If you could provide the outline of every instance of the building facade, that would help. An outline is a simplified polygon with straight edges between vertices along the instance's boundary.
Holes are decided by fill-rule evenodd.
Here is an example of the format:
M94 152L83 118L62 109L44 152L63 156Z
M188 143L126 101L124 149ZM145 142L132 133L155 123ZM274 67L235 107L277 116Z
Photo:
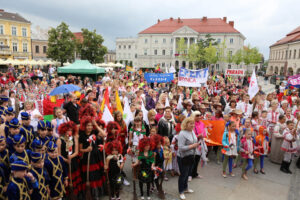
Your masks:
M270 46L269 62L268 64L267 73L268 75L272 75L274 74L288 76L300 73L300 26L299 26L291 32L286 35L287 36L283 38L278 41L274 44Z
M45 60L43 61L47 60L47 52L48 44L48 40L32 39L32 58L36 60Z
M31 22L27 20L18 14L16 13L12 13L6 12L2 9L0 9L0 58L5 59L11 58L14 59L31 59Z
M105 63L109 63L110 62L115 63L116 59L116 52L112 50L108 50L108 51L104 56L104 61Z
M117 61L124 63L124 61L131 61L134 67L143 68L152 68L159 64L163 68L168 68L171 66L178 68L182 66L192 68L192 63L179 58L177 50L179 38L184 38L187 47L201 39L204 39L208 33L217 42L222 44L225 40L226 51L232 55L238 50L243 48L245 37L238 31L234 27L234 22L232 21L227 22L227 18L210 18L204 17L200 19L175 19L171 18L162 21L158 20L156 24L140 32L137 38L116 38L116 57ZM216 63L216 70L223 71L228 67L228 63Z

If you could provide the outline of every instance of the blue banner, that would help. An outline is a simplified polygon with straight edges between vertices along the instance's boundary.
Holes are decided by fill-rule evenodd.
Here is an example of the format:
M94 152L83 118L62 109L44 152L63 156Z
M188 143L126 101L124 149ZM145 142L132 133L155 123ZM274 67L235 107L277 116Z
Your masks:
M148 83L152 83L157 82L155 83L171 82L174 78L174 77L173 73L146 73L145 72L144 77L147 82Z

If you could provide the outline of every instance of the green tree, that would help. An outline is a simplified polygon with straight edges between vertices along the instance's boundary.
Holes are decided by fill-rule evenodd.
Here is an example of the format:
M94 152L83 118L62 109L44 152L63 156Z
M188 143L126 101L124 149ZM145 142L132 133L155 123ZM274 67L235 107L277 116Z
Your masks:
M68 26L66 23L62 22L60 25L55 28L51 28L48 32L48 40L47 57L57 61L60 62L60 63L62 67L64 62L75 60L74 59L75 47L74 36L72 32L70 31Z
M226 50L227 47L226 46L225 40L220 44L218 44L217 49L217 56L218 60L216 61L225 62L226 62L227 59Z
M209 46L204 49L205 53L205 56L204 56L206 63L210 65L211 64L216 64L218 60L217 54L217 50L213 45L212 47L212 43L210 43Z
M186 56L187 47L187 43L186 45L185 40L184 38L180 38L177 42L177 50L176 48L178 55L179 53L179 58L184 59L186 59L187 55Z
M83 41L77 41L78 52L80 53L81 57L81 59L88 60L92 63L99 63L104 61L104 56L107 52L107 48L104 46L102 44L104 40L101 35L97 34L95 29L93 32L83 28L82 31Z
M233 58L233 62L238 66L243 60L243 51L244 50L240 49L234 54Z

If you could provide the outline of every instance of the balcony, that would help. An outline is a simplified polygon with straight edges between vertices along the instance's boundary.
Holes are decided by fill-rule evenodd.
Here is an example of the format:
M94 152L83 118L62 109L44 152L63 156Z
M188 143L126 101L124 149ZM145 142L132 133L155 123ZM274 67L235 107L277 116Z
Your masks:
M13 53L10 51L10 47L6 45L0 45L0 55L10 55Z

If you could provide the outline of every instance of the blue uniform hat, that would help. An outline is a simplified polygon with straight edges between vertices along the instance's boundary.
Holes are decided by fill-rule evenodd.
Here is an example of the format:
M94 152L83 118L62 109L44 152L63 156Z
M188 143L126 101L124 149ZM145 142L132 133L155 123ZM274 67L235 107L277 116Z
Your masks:
M17 118L13 118L9 123L9 128L19 128L20 124L19 125L19 120Z
M22 112L21 115L21 119L24 120L29 120L30 118L30 114L29 114L26 112Z
M10 115L15 114L15 113L12 107L7 107L9 108L5 109L5 115Z
M16 145L21 144L25 142L26 142L26 141L25 137L21 134L18 134L14 135L12 139L13 139L13 145Z
M0 142L5 141L5 137L4 136L0 136Z
M42 160L43 160L44 157L42 153L34 152L32 152L31 155L31 161L34 163L36 163Z
M52 141L51 140L48 144L48 149L47 147L48 152L53 152L57 147L56 143L55 143Z
M35 138L32 143L31 145L32 149L42 149L43 147L42 141L36 138Z
M18 160L14 162L11 164L11 170L14 171L23 171L28 169L28 164L21 160Z
M10 100L9 99L7 96L3 95L0 96L0 101L6 102Z
M46 124L47 129L53 129L54 128L53 124L49 121L47 119Z
M37 129L46 129L46 125L44 121L43 120L40 120L39 122L38 120L38 124Z

